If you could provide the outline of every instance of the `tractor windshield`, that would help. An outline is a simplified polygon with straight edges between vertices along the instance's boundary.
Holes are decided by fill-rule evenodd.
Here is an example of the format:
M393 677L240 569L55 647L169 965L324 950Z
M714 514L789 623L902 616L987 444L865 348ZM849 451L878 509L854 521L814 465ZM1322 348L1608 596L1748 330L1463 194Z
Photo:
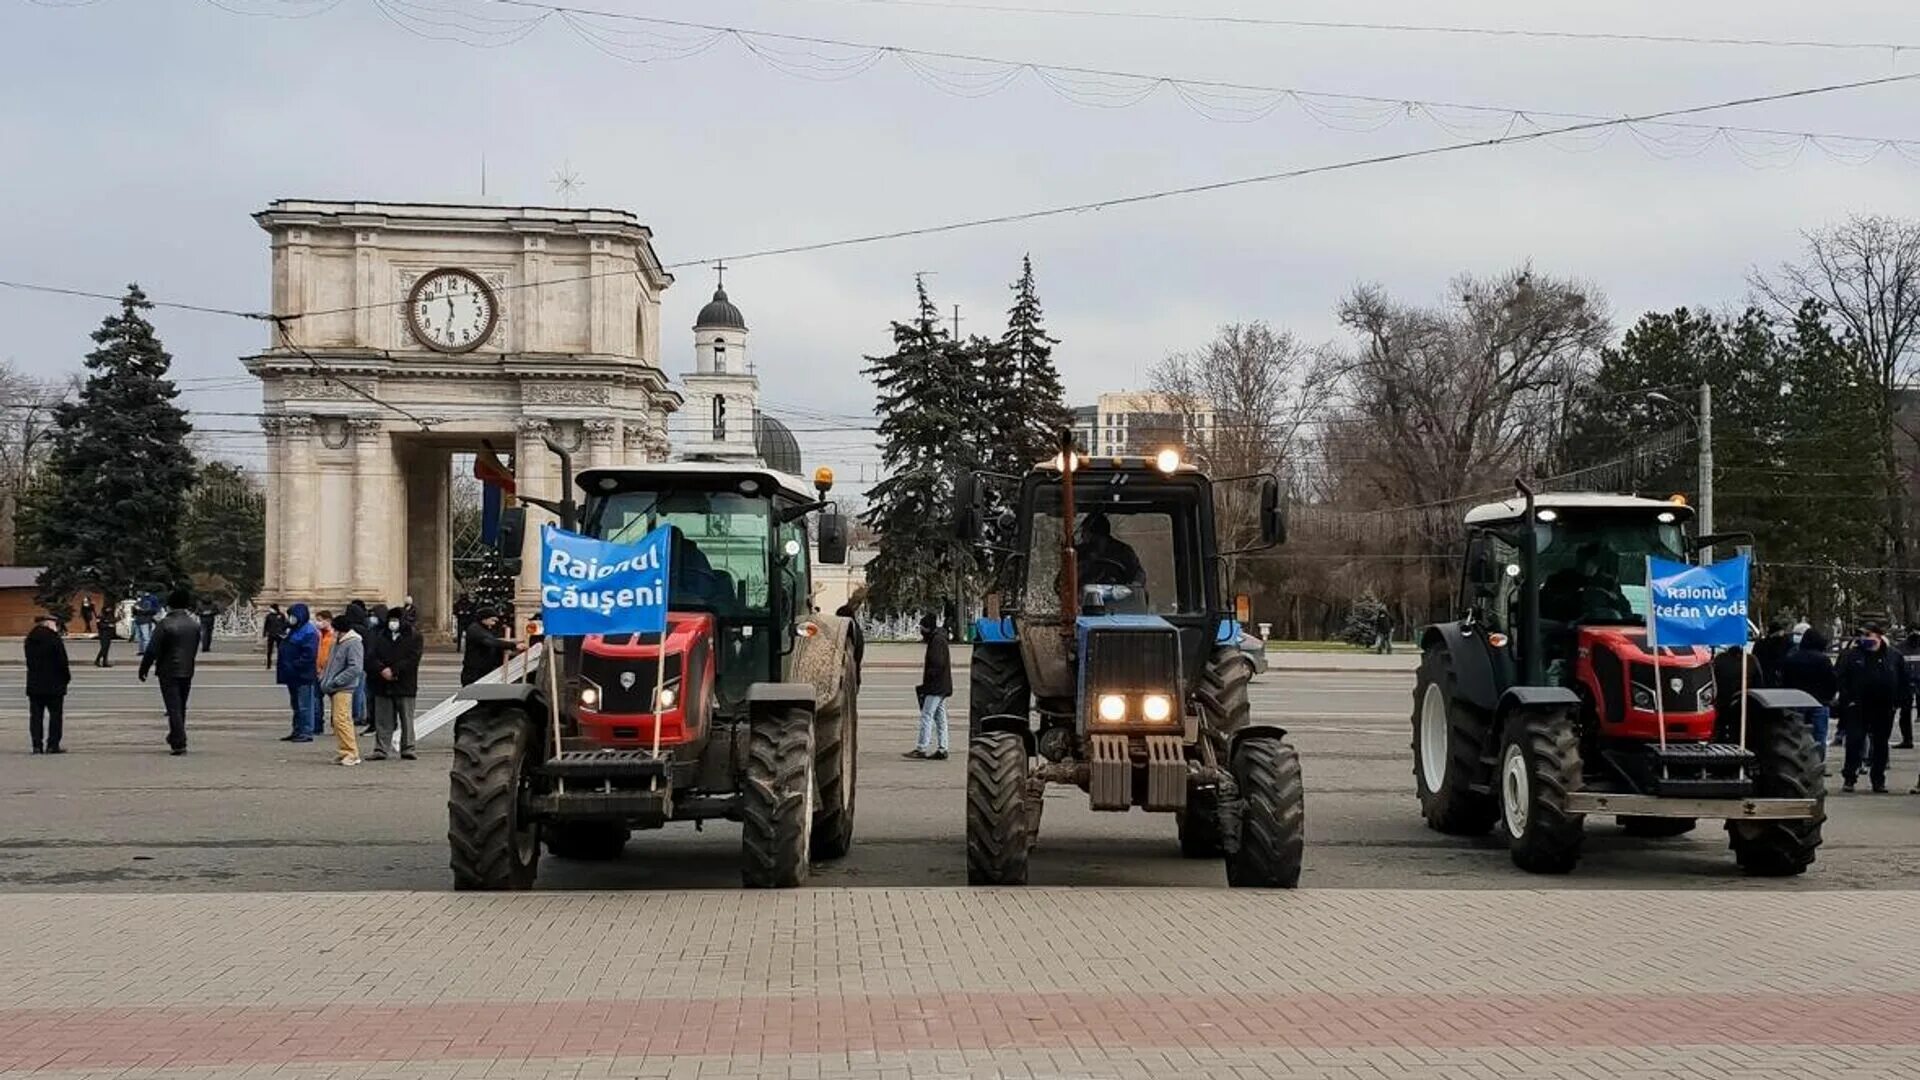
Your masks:
M586 525L589 535L612 542L635 542L662 523L674 526L679 534L671 554L670 607L676 610L696 610L737 617L766 616L769 612L768 547L771 535L768 500L729 492L676 490L668 491L619 491L597 500L589 509Z
M1647 614L1647 560L1649 556L1675 560L1684 559L1684 532L1677 522L1662 522L1652 515L1634 517L1563 514L1557 521L1537 523L1538 565L1541 583L1541 618L1562 623L1640 623Z
M1110 485L1093 478L1077 488L1073 537L1084 611L1172 615L1204 613L1206 604L1199 555L1197 497L1191 490ZM1059 614L1063 540L1059 487L1052 484L1036 489L1027 536L1024 611L1039 616Z

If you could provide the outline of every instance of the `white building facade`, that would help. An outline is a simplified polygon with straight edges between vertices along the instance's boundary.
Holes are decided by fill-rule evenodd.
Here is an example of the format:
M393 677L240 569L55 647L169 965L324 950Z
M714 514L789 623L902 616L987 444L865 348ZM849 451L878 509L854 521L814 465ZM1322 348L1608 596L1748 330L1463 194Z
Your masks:
M1164 395L1147 392L1101 393L1095 405L1073 409L1075 441L1085 452L1098 456L1129 455L1150 455L1170 445L1189 446L1210 436L1214 419L1212 407L1204 402L1189 416L1182 415Z

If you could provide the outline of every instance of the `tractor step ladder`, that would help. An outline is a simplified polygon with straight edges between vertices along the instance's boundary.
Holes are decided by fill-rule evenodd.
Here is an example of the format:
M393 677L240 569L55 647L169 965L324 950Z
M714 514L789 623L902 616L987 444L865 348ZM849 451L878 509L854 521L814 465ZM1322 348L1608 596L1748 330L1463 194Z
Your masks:
M1743 798L1752 794L1752 783L1746 771L1756 758L1746 747L1728 743L1668 743L1665 747L1649 746L1646 753L1651 760L1652 793L1660 796L1680 798Z
M671 760L665 757L656 757L650 751L641 749L603 749L599 750L565 750L541 765L541 772L563 778L580 777L594 779L633 779L670 778Z

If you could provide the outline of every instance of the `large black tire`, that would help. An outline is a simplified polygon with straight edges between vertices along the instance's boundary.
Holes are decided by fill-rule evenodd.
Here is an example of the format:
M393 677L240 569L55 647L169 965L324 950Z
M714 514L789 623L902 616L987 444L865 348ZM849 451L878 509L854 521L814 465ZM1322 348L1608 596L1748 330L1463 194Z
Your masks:
M1019 645L1010 643L976 643L972 649L969 674L968 740L986 731L981 722L989 716L1014 716L1024 718L1030 715L1030 689Z
M842 697L830 714L820 719L815 726L815 771L818 791L812 826L811 858L817 861L828 861L844 857L850 850L853 838L857 782L859 672L848 650Z
M1251 720L1249 688L1254 672L1253 661L1238 647L1226 646L1213 649L1193 691L1202 719L1201 736L1211 738L1217 757L1226 761L1233 735L1245 727Z
M1482 748L1488 736L1488 723L1481 715L1458 700L1451 653L1443 642L1426 649L1419 668L1414 696L1412 722L1413 771L1422 815L1430 828L1449 835L1484 836L1500 817L1497 796L1471 788L1481 769Z
M1508 835L1511 858L1517 867L1532 873L1566 874L1577 865L1584 836L1584 816L1568 810L1568 796L1580 788L1582 773L1575 711L1568 708L1530 709L1516 709L1507 723L1498 774L1503 825Z
M1679 818L1621 815L1615 820L1626 835L1644 838L1668 838L1680 836L1693 831L1697 824L1696 818Z
M530 890L536 878L540 853L539 827L525 816L536 734L527 712L516 705L490 707L483 705L457 720L448 801L450 862L456 890Z
M966 842L968 882L974 885L1022 885L1026 884L1033 832L1029 818L1026 791L1029 759L1023 739L1009 732L988 732L969 740L966 800Z
M748 757L742 795L742 881L747 888L791 888L805 883L809 872L809 855L815 796L814 717L809 709L793 706L774 706L755 714L750 723Z
M1753 768L1755 795L1762 798L1816 798L1816 815L1805 820L1727 821L1730 846L1740 867L1749 875L1773 877L1801 875L1814 861L1823 837L1825 787L1824 768L1810 728L1802 716L1792 710L1767 710L1752 713L1747 747L1757 756Z
M631 832L624 823L615 821L578 821L562 824L548 823L542 827L542 835L548 854L557 858L581 861L610 861L620 857Z
M1301 873L1304 847L1304 792L1300 765L1295 749L1278 737L1256 733L1243 738L1235 748L1231 764L1242 806L1239 846L1226 860L1228 882L1233 887L1296 888Z

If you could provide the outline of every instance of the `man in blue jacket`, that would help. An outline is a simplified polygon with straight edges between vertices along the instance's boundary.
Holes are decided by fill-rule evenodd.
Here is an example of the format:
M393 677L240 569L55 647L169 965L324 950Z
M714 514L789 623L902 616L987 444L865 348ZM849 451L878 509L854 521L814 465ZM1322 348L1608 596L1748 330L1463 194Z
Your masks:
M292 711L292 732L280 740L291 742L311 742L317 729L318 718L315 714L319 633L311 623L309 608L305 603L294 603L288 610L288 629L279 649L276 668L276 681L287 688Z

